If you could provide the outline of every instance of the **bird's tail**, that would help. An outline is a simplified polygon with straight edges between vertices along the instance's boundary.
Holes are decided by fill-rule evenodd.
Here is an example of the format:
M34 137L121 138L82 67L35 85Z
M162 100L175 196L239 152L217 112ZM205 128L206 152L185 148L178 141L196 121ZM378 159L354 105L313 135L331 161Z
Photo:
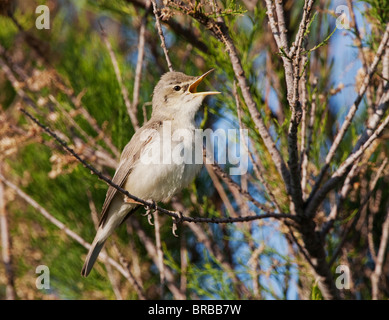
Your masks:
M99 255L99 254L105 243L106 239L102 239L100 240L98 236L96 236L91 246L87 256L84 263L81 273L82 276L87 277L92 269Z
M92 269L98 257L100 252L104 245L107 239L122 222L126 219L133 213L134 213L139 206L132 208L127 206L118 209L114 207L111 209L106 221L100 224L95 238L92 243L87 256L81 272L81 276L87 277Z

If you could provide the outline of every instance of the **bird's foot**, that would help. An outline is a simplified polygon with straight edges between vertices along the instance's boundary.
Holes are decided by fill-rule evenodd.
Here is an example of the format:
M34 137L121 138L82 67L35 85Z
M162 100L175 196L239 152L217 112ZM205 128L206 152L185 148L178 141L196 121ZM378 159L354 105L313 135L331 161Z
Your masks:
M149 199L151 200L147 200L147 202L151 203L151 205L147 205L145 206L146 210L156 210L157 208L157 202L153 200Z

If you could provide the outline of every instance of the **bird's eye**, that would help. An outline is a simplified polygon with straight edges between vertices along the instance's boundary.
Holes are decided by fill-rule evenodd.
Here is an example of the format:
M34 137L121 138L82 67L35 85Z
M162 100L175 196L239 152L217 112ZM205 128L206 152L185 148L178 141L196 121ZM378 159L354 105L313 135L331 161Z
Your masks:
M174 89L176 91L180 91L181 87L179 86L174 86L173 90Z

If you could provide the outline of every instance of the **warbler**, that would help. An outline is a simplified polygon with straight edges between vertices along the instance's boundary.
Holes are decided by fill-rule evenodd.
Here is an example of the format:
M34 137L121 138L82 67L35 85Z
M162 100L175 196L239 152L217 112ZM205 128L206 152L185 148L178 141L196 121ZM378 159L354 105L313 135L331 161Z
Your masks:
M173 161L177 158L176 146L181 143L180 148L183 153L192 155L192 160L197 156L193 153L195 142L195 116L206 96L221 93L216 91L197 92L197 87L208 74L214 70L212 69L200 76L196 77L186 75L180 72L168 72L163 75L154 89L152 101L152 114L150 119L139 129L135 133L123 150L120 160L112 181L123 188L131 194L141 199L157 202L169 200L176 193L187 186L201 169L202 164L195 161ZM114 187L109 186L102 209L100 221L96 235L92 243L81 272L82 276L88 276L97 258L107 239L121 223L137 210L140 204L125 196ZM189 137L180 142L166 134L167 125L174 136L175 131L184 130ZM196 151L201 152L198 156L202 159L202 149ZM154 150L163 151L159 153Z

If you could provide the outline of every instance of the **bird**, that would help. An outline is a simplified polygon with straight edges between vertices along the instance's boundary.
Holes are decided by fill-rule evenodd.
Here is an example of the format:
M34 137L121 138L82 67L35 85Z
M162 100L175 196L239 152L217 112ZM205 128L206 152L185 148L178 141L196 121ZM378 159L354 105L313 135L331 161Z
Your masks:
M191 76L175 71L170 71L162 75L153 91L151 117L143 126L136 131L121 153L120 160L112 181L136 197L155 203L168 201L175 194L190 184L201 169L202 163L193 161L196 156L202 158L202 148L193 152L195 141L195 116L206 96L219 94L219 91L210 91L198 92L197 87L214 68L199 76ZM110 185L107 191L105 200L103 204L99 223L96 234L88 253L81 271L82 276L87 277L91 271L106 241L116 228L132 215L139 208L141 204L129 198ZM184 139L172 139L176 132L184 132ZM182 153L187 154L185 161L178 161ZM171 134L167 134L170 128Z

